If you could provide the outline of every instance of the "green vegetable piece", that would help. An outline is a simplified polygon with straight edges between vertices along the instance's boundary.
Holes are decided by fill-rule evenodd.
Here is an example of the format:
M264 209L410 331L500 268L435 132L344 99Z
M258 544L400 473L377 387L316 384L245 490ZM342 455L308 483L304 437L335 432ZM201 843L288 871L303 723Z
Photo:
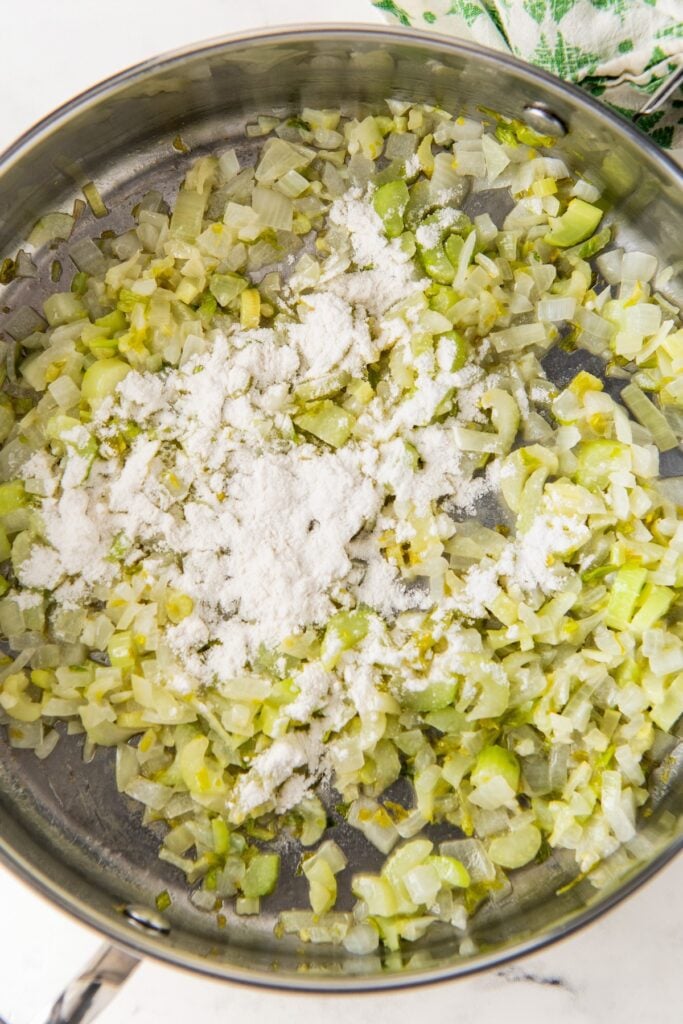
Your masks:
M32 548L34 544L34 536L28 531L22 531L16 535L12 544L11 557L12 565L15 575L18 575L22 563L30 556Z
M441 284L451 284L455 276L455 269L448 257L443 244L439 243L435 247L420 250L420 259L425 271L429 277Z
M631 626L634 632L639 633L651 628L667 614L676 596L673 590L667 587L654 585L647 585L643 592L643 600L641 606L632 619Z
M178 237L185 241L193 242L201 232L204 212L206 204L206 197L198 192L185 190L181 190L177 197L170 223L170 231L171 235Z
M683 673L679 673L671 683L662 700L658 702L651 712L651 716L656 725L663 730L670 730L683 713Z
M613 584L605 614L605 622L608 627L617 630L624 630L628 627L639 597L647 579L648 573L647 569L637 566L628 564L621 567L617 573Z
M87 289L88 279L89 281L89 275L83 271L79 271L73 277L70 288L71 292L80 296L84 294Z
M6 561L10 556L11 550L11 546L5 530L1 525L0 527L0 561Z
M321 647L321 660L326 669L330 669L335 667L343 651L355 646L367 635L370 623L370 612L364 608L359 608L352 611L340 611L333 616L327 624Z
M511 869L519 868L530 862L536 855L540 849L542 838L540 831L533 825L527 825L492 840L487 851L490 860L504 868Z
M310 404L304 413L294 418L295 425L301 429L315 436L335 448L342 446L349 438L355 422L355 417L345 409L328 399Z
M421 261L426 273L437 283L448 285L454 280L458 258L464 240L457 234L452 232L444 243L447 231L453 232L454 225L444 226L439 214L437 213L426 217L416 235L417 246ZM469 219L463 213L456 225L456 229L464 231L471 225ZM454 263L448 256L453 253ZM430 244L425 244L426 237Z
M387 879L393 887L398 885L409 870L427 860L432 852L433 844L430 840L417 838L401 846L388 857L381 869L381 875Z
M0 396L0 443L4 442L10 434L15 421L15 416L12 401L9 395L2 393Z
M118 358L107 358L95 361L84 373L81 390L83 397L92 405L97 404L113 393L120 382L125 378L132 368L129 364Z
M103 328L106 333L111 334L126 330L128 323L126 316L119 308L95 321L95 326Z
M589 259L598 253L608 245L611 239L611 227L606 227L595 234L581 245L577 254L581 259Z
M10 258L5 258L0 265L0 284L9 284L16 277L16 264L14 260Z
M408 187L404 180L396 180L383 185L374 193L373 204L375 211L382 220L387 237L394 238L402 234L404 227L404 214L410 198Z
M454 373L463 368L470 356L471 352L471 348L470 344L467 340L459 331L454 330L445 333L442 337L449 339L455 344L455 353L451 369Z
M346 371L336 371L323 377L304 382L295 389L295 396L297 400L305 403L328 397L337 393L347 386L351 380L350 374Z
M597 566L587 570L581 574L581 578L582 582L587 583L601 579L613 572L615 572L618 567L614 564L608 563L608 564Z
M13 480L0 485L0 516L4 516L26 505L28 500L23 481L19 480Z
M346 409L356 416L360 415L368 404L374 398L374 391L369 381L358 378L353 378L345 388L344 407Z
M247 280L236 274L229 273L225 274L213 274L209 283L209 289L211 293L222 307L226 307L243 292L247 288L248 284Z
M416 334L411 337L410 346L412 355L416 358L427 353L433 353L434 347L434 340L432 336L428 334Z
M516 790L519 783L520 773L520 766L517 757L510 751L497 745L491 745L483 749L480 753L471 774L471 780L474 786L480 786L499 776L503 778L513 790Z
M463 249L464 240L462 236L457 234L450 234L444 243L444 249L447 257L454 267L457 267L458 262L461 250Z
M636 384L631 383L622 389L621 398L636 419L651 432L654 441L660 451L664 452L678 447L678 438L663 414Z
M426 713L424 719L427 724L440 732L445 733L457 734L465 728L467 721L464 714L458 711L453 707L446 708Z
M404 707L417 712L431 712L445 709L453 704L457 686L455 681L440 681L431 683L424 689L417 691L404 690L401 700Z
M224 855L229 851L230 843L230 833L224 818L216 817L211 820L211 826L213 838L214 850L217 855Z
M456 858L444 855L434 855L427 858L427 863L435 869L442 883L452 888L467 888L470 884L470 876L465 866Z
M83 185L82 190L86 200L95 217L100 218L107 216L109 211L104 202L94 182L90 181Z
M323 835L327 826L327 812L318 797L308 795L298 806L296 812L300 829L299 840L303 846L310 846L315 844Z
M453 307L461 298L458 294L452 287L445 285L440 285L435 283L426 290L430 298L430 308L450 318L450 313Z
M329 864L323 860L317 860L307 872L304 865L304 872L307 876L309 885L309 901L315 914L322 914L328 912L334 905L337 895L337 885L335 877Z
M354 877L351 884L353 894L366 902L370 914L384 918L393 916L397 910L398 901L392 886L387 879L378 876L358 874Z
M69 291L51 295L43 302L43 311L50 326L54 327L73 322L86 317L86 311L78 296Z
M522 122L516 120L512 122L516 135L520 143L536 148L547 148L551 147L555 144L556 140L553 136L541 134Z
M518 139L513 127L509 124L499 123L494 131L497 138L501 143L516 147L519 145Z
M629 455L628 448L621 442L605 439L580 442L576 452L577 458L577 465L574 476L577 482L588 489L594 491L602 491L609 485L609 475L616 469L622 468L621 461Z
M134 667L136 663L134 642L132 632L128 630L115 633L108 642L107 649L111 665L116 668L129 669Z
M555 221L555 227L543 238L546 243L563 248L573 246L590 237L595 231L604 213L597 207L578 198L574 198L570 201L564 214Z
M53 240L65 240L70 237L76 220L73 215L60 212L47 214L38 220L27 239L30 245L38 248Z
M163 890L155 897L155 904L158 911L163 912L171 906L172 902L170 895L167 890Z
M280 855L273 853L265 853L255 855L248 865L241 888L244 896L248 899L255 899L267 895L273 891L277 883L280 870Z
M198 312L201 318L210 319L216 312L218 304L216 298L209 292L204 292L198 307Z

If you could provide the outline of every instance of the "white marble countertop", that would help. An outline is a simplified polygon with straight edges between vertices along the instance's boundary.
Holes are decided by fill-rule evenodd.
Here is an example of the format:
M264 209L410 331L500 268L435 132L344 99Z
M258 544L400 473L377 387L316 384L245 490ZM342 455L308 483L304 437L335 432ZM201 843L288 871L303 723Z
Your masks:
M329 1024L341 1024L352 1016L356 1024L386 1024L418 1013L425 1020L442 1021L451 1017L460 1024L533 1023L550 1019L555 1024L673 1024L681 1019L683 932L683 859L679 859L634 896L581 933L541 953L494 973L436 987L376 996L328 997L285 995L209 981L150 962L143 964L101 1017L102 1024L125 1024L129 1021L184 1024L189 1018L211 1024L230 1018L248 1023L275 1017L279 1024L315 1024L324 1013ZM323 5L312 0L190 0L113 0L110 4L89 0L33 0L20 4L4 1L13 14L4 17L0 37L0 94L3 100L0 122L0 150L37 119L90 84L155 53L207 37L271 25L307 21L380 21L367 0L337 0ZM0 1015L12 1024L37 1023L62 986L98 949L100 938L57 910L0 867Z

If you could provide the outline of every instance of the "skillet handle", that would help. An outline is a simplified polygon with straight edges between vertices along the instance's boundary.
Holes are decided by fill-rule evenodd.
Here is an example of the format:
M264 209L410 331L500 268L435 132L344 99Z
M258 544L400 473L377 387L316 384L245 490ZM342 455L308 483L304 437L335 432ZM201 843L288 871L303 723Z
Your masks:
M46 1018L41 1017L40 1024L88 1024L95 1020L112 999L120 987L140 963L139 959L113 946L106 945L101 948L79 976L71 981L57 1000Z

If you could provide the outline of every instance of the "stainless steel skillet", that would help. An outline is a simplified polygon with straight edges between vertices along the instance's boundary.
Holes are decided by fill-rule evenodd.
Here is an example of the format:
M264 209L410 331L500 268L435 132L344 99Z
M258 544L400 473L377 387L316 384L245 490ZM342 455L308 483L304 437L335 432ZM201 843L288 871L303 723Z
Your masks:
M124 228L132 205L151 187L172 196L189 160L217 145L235 145L244 161L255 144L245 136L244 125L258 113L296 111L304 105L378 109L388 96L435 103L476 116L482 104L558 135L557 147L572 168L600 182L615 205L621 227L617 241L627 240L652 251L666 264L678 261L683 230L683 173L630 125L576 90L513 59L432 36L380 29L319 28L285 31L219 41L146 63L98 86L55 113L17 142L0 160L0 255L13 253L32 224L47 210L67 208L87 181L94 180L112 214L98 221L83 215L73 238ZM139 956L152 955L199 972L248 983L294 989L346 992L399 987L450 978L487 968L567 934L624 897L674 855L683 841L680 759L653 778L649 817L642 817L639 845L612 858L609 884L598 892L585 880L554 894L574 878L575 867L560 856L516 874L512 893L484 907L471 924L475 952L463 956L458 936L435 933L401 953L357 958L335 948L275 939L271 931L279 909L305 904L305 886L293 873L299 856L295 851L283 867L283 882L258 919L230 918L224 928L192 905L179 874L156 859L157 835L140 825L138 808L115 791L112 752L99 751L93 763L84 766L78 742L65 739L46 762L38 762L31 752L12 749L0 735L0 856L54 901L100 931L127 953L111 950L55 1012L52 1021L91 1020L104 982L116 983L132 969ZM38 305L50 289L49 263L60 252L48 254L40 279L16 281L0 293L0 310ZM375 868L381 858L354 830L338 825L334 835L350 856L352 870ZM172 908L162 916L154 910L154 896L165 888L173 895ZM479 194L472 212L496 211L490 196ZM189 157L172 148L178 134L192 151ZM9 314L0 312L0 333Z

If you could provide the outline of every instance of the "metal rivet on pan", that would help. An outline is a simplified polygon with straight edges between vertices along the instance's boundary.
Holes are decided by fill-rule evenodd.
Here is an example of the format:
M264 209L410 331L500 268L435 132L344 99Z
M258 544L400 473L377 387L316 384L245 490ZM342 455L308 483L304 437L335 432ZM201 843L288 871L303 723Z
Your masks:
M551 110L541 103L533 103L524 106L523 118L529 126L543 134L550 135L559 138L567 134L568 128L564 121Z
M131 923L147 931L164 934L168 934L171 929L169 924L163 916L157 911L140 904L129 904L122 908L123 915L128 918Z

